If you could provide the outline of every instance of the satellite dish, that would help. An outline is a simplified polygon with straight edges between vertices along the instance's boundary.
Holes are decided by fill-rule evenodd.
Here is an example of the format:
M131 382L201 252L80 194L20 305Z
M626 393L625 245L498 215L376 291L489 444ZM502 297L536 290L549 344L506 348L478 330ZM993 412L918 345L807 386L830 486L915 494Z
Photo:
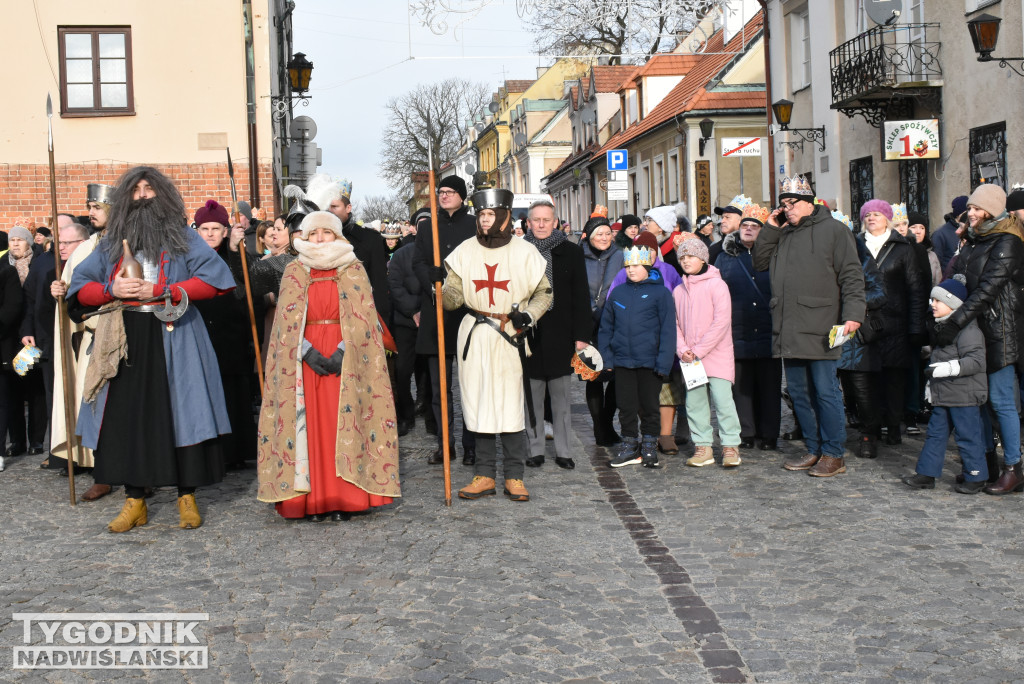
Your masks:
M317 133L317 128L313 119L308 116L300 116L293 119L291 125L290 134L291 140L303 140L310 141L314 139Z
M470 164L465 166L464 171L467 174L471 176L476 172L476 169L474 165Z
M903 10L903 0L870 0L864 3L867 14L876 24L883 25L894 23L895 19L899 17Z
M491 113L495 113L499 110L500 106L497 101L492 101L488 106L488 108Z
M527 141L526 136L522 133L517 133L514 137L514 142L516 146L522 146L526 145Z

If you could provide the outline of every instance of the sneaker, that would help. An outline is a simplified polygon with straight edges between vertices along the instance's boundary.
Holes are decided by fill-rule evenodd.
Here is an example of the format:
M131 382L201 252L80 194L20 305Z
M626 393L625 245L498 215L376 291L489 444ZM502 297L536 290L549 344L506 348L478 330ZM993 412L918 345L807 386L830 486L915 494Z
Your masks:
M915 422L911 422L907 424L906 430L906 434L909 435L917 436L922 434L922 431Z
M741 464L741 460L738 447L733 446L723 446L723 452L722 467L736 467Z
M714 464L713 449L709 446L696 446L694 455L686 460L686 465L696 467L701 467Z
M639 453L620 453L610 461L610 466L616 468L631 465L639 464L642 462L642 458Z
M642 441L641 450L641 461L643 466L649 468L658 468L660 464L658 456L659 439L652 436L644 436Z

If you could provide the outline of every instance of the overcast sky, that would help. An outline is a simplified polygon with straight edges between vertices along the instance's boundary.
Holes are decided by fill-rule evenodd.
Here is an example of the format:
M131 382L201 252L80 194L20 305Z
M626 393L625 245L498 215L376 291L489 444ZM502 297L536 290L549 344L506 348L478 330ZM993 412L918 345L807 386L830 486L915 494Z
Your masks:
M495 91L505 78L519 79L534 78L537 66L549 63L532 54L532 41L516 13L515 0L496 0L459 28L437 36L413 18L410 30L406 0L370 0L361 2L328 0L297 0L294 15L294 51L305 53L314 66L310 89L312 99L308 107L296 107L295 114L313 117L318 130L315 141L323 150L323 165L317 170L353 180L353 201L358 204L367 195L391 194L391 190L378 174L379 152L387 99L409 92L419 84L456 76L485 83ZM466 0L465 6L479 5L478 0ZM452 14L450 26L461 18ZM460 0L450 0L449 4L458 5Z

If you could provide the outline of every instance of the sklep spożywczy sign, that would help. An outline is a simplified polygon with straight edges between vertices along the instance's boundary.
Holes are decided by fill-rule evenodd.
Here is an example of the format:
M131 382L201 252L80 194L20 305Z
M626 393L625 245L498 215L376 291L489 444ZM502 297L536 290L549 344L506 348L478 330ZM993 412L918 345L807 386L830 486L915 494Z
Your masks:
M883 157L885 161L904 161L918 159L940 159L939 126L938 119L923 120L885 121L883 131Z

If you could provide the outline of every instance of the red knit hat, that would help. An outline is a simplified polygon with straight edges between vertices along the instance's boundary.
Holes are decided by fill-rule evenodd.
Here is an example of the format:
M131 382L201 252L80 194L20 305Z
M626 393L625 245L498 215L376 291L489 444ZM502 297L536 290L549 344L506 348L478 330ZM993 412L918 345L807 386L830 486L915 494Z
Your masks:
M657 238L651 233L646 231L641 231L634 241L634 245L646 247L657 250L659 247Z
M194 222L198 227L205 223L216 222L226 227L231 227L227 210L215 200L211 199L201 208L195 212Z

